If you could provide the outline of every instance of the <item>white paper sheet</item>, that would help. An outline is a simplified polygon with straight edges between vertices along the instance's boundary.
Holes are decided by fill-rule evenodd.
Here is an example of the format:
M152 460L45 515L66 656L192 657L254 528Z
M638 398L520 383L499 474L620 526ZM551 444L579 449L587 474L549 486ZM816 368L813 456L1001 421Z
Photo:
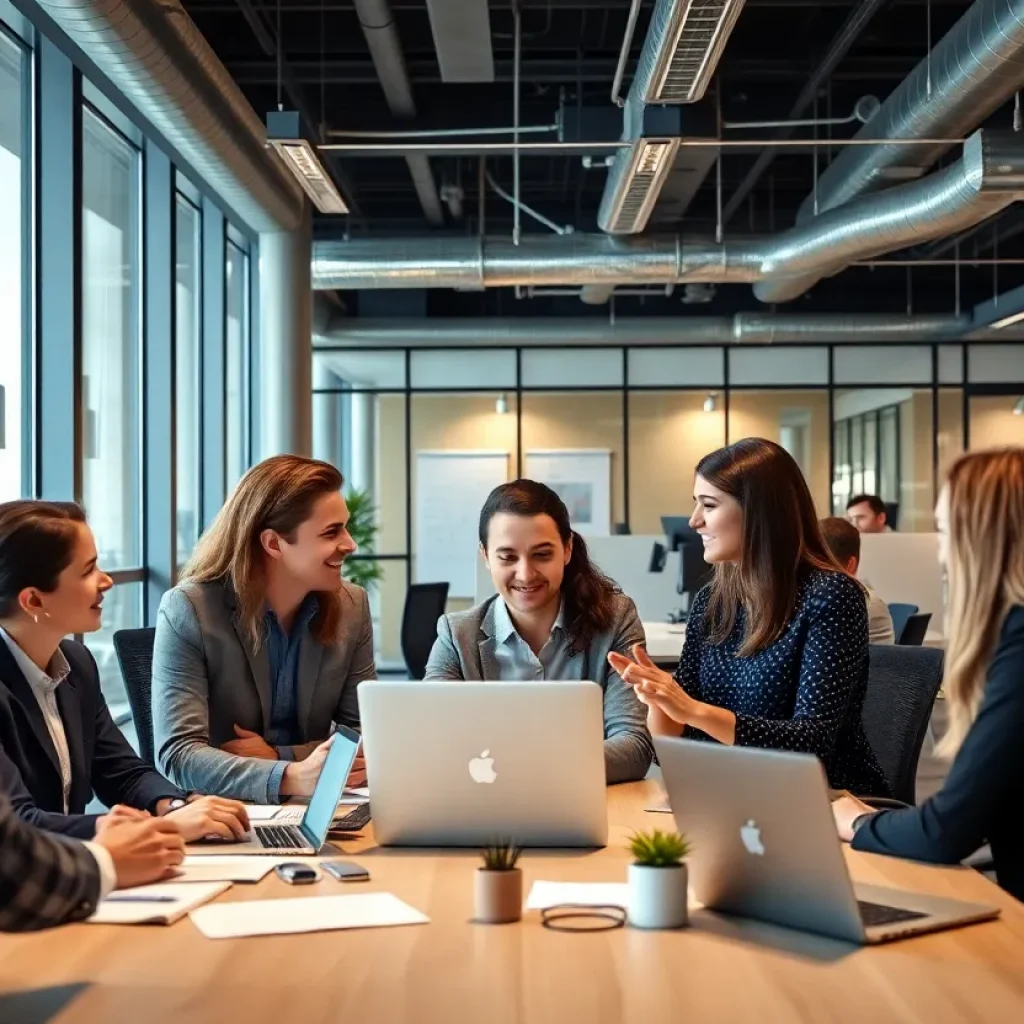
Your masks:
M257 856L187 855L180 869L181 873L174 878L173 882L206 882L223 881L247 883L254 883L259 881L272 871L277 864L286 862L289 858Z
M194 923L205 936L212 939L281 934L294 934L321 931L426 924L430 919L389 892L351 895L240 902L201 908L191 915Z
M562 904L603 905L626 906L627 896L627 883L569 883L538 880L534 882L527 900L526 910L541 910Z
M224 881L204 884L182 883L176 881L150 885L115 891L106 899L100 902L95 913L87 919L87 923L108 924L142 924L146 923L165 924L173 923L189 912L212 900L231 887L230 882ZM150 897L173 897L173 902L154 901L145 902Z

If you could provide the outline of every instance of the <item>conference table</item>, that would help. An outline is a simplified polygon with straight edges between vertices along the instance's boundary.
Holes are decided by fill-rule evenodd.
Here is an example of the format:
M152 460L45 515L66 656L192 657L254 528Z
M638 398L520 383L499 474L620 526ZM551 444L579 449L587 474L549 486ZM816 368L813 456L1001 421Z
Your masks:
M215 941L204 938L187 917L171 927L72 925L55 931L0 938L0 1021L105 1022L335 1022L519 1024L653 1024L685 1021L930 1022L1019 1020L1024 1003L1024 907L970 869L930 867L846 850L855 879L1000 905L1004 913L992 922L866 949L777 927L694 910L691 928L669 932L646 932L628 928L585 934L549 931L531 911L516 925L481 925L471 922L475 851L382 849L375 846L371 827L357 840L339 845L372 872L370 883L344 886L328 878L313 886L289 887L272 874L254 886L235 885L220 900L291 899L353 891L389 891L431 917L431 924L408 927ZM623 844L631 829L670 825L670 817L644 811L662 798L658 782L648 781L609 789L610 846L600 851L526 851L521 861L527 891L532 880L623 881L629 859Z

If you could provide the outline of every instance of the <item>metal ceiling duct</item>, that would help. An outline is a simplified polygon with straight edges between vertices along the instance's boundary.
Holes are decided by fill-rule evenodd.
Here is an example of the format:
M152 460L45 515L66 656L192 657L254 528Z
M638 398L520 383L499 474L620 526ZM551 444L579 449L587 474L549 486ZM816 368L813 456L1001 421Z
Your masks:
M427 9L442 81L448 83L494 82L495 78L488 0L427 0Z
M645 229L663 188L679 158L679 137L684 133L678 116L666 118L656 104L694 104L703 97L745 0L657 0L624 108L623 141L632 141L632 148L618 150L611 166L597 217L600 228L612 234L639 234ZM718 154L711 148L698 151L699 165L688 176L690 188L684 187L684 208ZM707 137L710 133L687 125L685 135Z
M881 139L879 146L847 146L818 179L816 197L818 213L837 207L864 193L880 189L893 182L918 177L952 146L951 142L909 146L888 143L884 140L913 138L956 139L969 134L1024 85L1024 5L1018 0L977 0L949 32L882 105L879 111L858 133L857 139ZM814 194L804 201L798 219L807 219L814 214Z
M503 320L488 318L421 319L417 318L353 319L337 316L318 340L318 345L340 345L356 347L398 346L403 347L438 346L465 347L556 345L569 346L707 344L762 343L813 344L887 340L892 342L955 339L972 327L972 316L930 315L909 317L901 315L797 315L744 313L731 317L655 317L631 319L563 318L522 318Z
M34 0L35 4L57 24L209 186L245 222L259 232L292 231L301 223L304 199L302 191L274 153L266 149L265 128L178 0Z
M416 108L401 46L388 0L355 0L356 12L390 111L395 116L409 118L416 116ZM428 157L422 154L409 154L406 159L415 190L428 223L434 226L444 225L444 218L439 195Z
M465 288L554 285L595 286L678 284L693 282L760 283L755 290L762 302L782 302L796 297L823 277L833 275L851 263L957 231L981 220L1024 195L1024 148L1014 136L978 132L967 141L960 161L933 175L854 202L770 238L738 238L722 243L670 236L541 235L524 237L518 247L507 238L442 238L327 240L314 243L312 276L314 289Z

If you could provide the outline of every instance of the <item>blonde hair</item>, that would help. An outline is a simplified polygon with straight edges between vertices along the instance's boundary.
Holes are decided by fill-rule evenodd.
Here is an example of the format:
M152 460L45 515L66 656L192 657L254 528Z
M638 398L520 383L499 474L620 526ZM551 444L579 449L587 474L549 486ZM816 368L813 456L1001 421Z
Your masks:
M341 473L329 463L293 455L279 455L265 460L249 470L239 482L199 542L181 577L181 583L230 582L236 595L239 619L255 650L259 650L264 638L265 561L260 534L269 528L291 542L297 528L308 519L317 500L327 494L338 492L344 483ZM317 592L319 607L309 629L321 644L330 644L336 637L341 618L340 591Z
M950 708L950 725L939 749L949 757L958 750L974 720L983 697L987 671L994 654L1006 615L1014 605L1024 604L1024 447L1010 447L966 454L956 461L948 475L949 516L948 595L948 633L944 684Z

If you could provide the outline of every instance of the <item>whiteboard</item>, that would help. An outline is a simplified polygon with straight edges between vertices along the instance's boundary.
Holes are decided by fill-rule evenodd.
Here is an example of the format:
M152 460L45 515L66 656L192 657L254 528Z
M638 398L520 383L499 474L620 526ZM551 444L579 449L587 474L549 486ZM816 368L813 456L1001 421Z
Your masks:
M611 452L606 449L566 449L562 450L530 450L526 452L525 474L528 478L545 484L555 490L568 508L572 529L583 536L607 536L611 534Z
M415 565L414 578L416 582L449 582L449 598L474 598L476 563L479 557L478 523L482 507L491 490L508 480L509 453L504 451L417 451L416 456L415 503Z

